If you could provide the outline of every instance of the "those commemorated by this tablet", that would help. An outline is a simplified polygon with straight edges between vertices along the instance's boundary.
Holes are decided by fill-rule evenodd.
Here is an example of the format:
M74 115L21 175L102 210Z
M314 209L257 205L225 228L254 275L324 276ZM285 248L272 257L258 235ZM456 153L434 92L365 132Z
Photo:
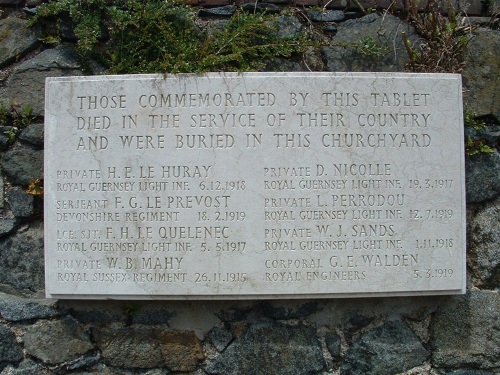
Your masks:
M461 76L449 74L360 73L213 73L201 75L135 75L49 78L46 85L45 174L45 243L47 296L56 298L177 299L235 299L344 297L457 294L465 291L465 204Z

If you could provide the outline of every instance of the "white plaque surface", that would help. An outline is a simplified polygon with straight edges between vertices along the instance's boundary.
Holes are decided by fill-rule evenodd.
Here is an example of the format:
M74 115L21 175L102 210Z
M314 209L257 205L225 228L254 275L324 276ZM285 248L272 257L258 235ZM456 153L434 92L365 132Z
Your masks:
M45 173L45 243L47 296L56 298L181 299L296 298L452 294L465 292L465 206L461 76L448 74L357 73L214 73L203 75L139 75L48 78L46 86Z

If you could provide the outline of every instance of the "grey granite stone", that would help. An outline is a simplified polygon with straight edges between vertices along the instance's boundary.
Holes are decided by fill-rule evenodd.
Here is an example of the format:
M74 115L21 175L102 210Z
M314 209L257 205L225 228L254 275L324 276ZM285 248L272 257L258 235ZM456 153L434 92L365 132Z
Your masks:
M0 374L1 375L46 375L48 370L43 369L39 364L34 361L30 359L26 359L20 363L17 367L9 366L4 369Z
M36 47L38 40L38 35L34 30L27 27L27 21L19 18L11 17L0 20L0 68L1 68L18 59Z
M251 307L242 307L244 308L238 307L233 307L215 312L215 314L221 321L226 322L234 322L243 321L247 318L250 313L252 309Z
M272 319L277 320L283 320L303 318L311 314L316 313L319 309L319 303L315 301L306 302L302 304L298 304L294 302L288 301L282 301L280 302L267 302L263 304L263 311L264 315Z
M213 345L215 346L218 351L223 351L229 344L232 341L233 337L232 333L227 329L224 327L214 327L208 334L208 336Z
M341 337L337 334L333 332L328 332L325 336L325 343L328 350L331 355L334 359L339 359L341 355Z
M489 204L478 213L472 220L470 224L470 241L468 263L471 270L471 274L472 280L475 286L486 288L497 288L500 284L500 200L498 199Z
M43 289L44 283L44 265L43 242L43 225L39 222L33 222L28 228L0 241L0 279L2 283L10 285L17 289L22 290L34 291Z
M88 336L73 318L65 318L60 320L42 321L28 328L24 336L25 348L28 354L37 358L48 364L59 364L73 360L93 349L93 345L90 341Z
M9 203L10 208L12 212L16 218L26 218L30 217L33 213L34 205L34 197L28 194L22 189L18 188L14 188L7 192L7 199Z
M178 331L166 330L158 333L158 339L162 353L164 366L165 366L172 371L195 371L199 362L204 359L203 348L200 341L197 337L194 332L188 331Z
M151 305L145 304L144 305L140 305L136 312L130 317L130 322L134 324L163 324L168 323L173 316L174 315L171 311L164 307L160 307L154 304Z
M0 5L17 6L22 6L24 5L26 0L0 0Z
M96 342L102 353L105 363L113 366L129 368L139 368L146 369L165 366L174 371L193 371L196 367L197 362L203 358L201 343L192 332L184 332L168 331L156 328L116 327L102 327L94 330L94 335Z
M457 370L449 372L446 372L446 375L497 375L493 372L483 370L469 369L460 369L462 370Z
M149 368L160 367L163 363L160 346L156 338L156 333L153 329L116 328L111 327L109 328L97 328L93 330L94 337L97 345L101 351L105 363L113 366L135 368Z
M299 20L294 16L287 16L283 15L276 18L277 31L276 35L282 39L288 39L296 37L302 32L303 26Z
M228 5L224 6L211 8L203 8L199 10L198 15L201 17L226 17L228 18L232 16L236 11L236 6L232 5Z
M401 32L405 31L408 37L415 46L419 42L414 28L395 17L387 14L383 16L374 13L358 19L345 21L330 42L334 45L322 48L328 71L384 71L388 72L395 71L404 71L405 65L409 60L401 36ZM369 38L376 43L376 47L382 55L378 56L360 51L359 44L364 38Z
M466 104L480 115L492 115L496 117L497 121L500 121L500 60L497 53L500 49L500 31L488 29L479 29L474 32L474 38L470 40L465 58L467 62L463 73L464 85L467 89L465 97Z
M38 55L16 67L14 71L7 81L5 87L0 89L0 96L6 98L13 100L20 105L30 105L35 115L43 115L44 111L44 90L46 77L65 76L80 76L83 74L79 64L74 54L71 46L59 45L58 47L44 51Z
M422 345L417 337L402 321L397 320L386 322L383 326L373 329L364 334L350 346L346 354L341 367L341 373L344 375L379 375L394 374L402 372L422 364L428 359L429 353Z
M470 203L475 203L493 199L500 195L500 154L496 152L491 154L483 153L471 156L466 158L465 168L466 174L466 200Z
M312 21L319 22L339 22L344 20L345 19L345 15L343 11L337 10L327 10L323 11L317 10L310 10L306 12L308 16Z
M0 126L0 151L4 151L8 149L11 144L11 140L8 134L9 133L13 131L12 127L10 126Z
M7 321L16 322L26 320L50 318L60 315L60 313L54 306L55 302L50 302L46 300L40 301L16 297L0 293L0 316Z
M92 354L85 355L76 359L62 364L56 367L55 369L57 373L66 373L74 371L80 369L84 368L88 368L97 364L98 364L101 358L99 354L95 354L91 353Z
M39 150L33 150L25 148L19 148L17 149L11 150L4 153L1 160L2 168L12 184L26 186L35 179L43 179L43 151Z
M10 364L17 363L21 361L23 357L23 353L21 347L17 344L15 336L13 332L5 325L0 323L0 368L5 365Z
M292 375L314 374L322 370L325 366L320 345L315 330L311 327L301 326L289 326L281 324L264 323L253 325L239 338L234 341L223 353L208 364L204 371L210 374L230 375L251 374L269 374Z
M18 137L20 141L30 144L33 148L38 149L43 149L44 141L44 123L39 123L37 124L31 124L26 128L22 130Z
M270 59L266 65L266 70L275 72L284 71L290 72L297 71L295 72L303 71L306 69L302 67L300 63L288 59L282 58L272 58L274 59Z
M456 297L449 304L437 312L431 323L431 344L433 349L432 358L433 365L437 367L451 368L470 367L480 369L487 369L500 367L500 298L498 292L473 290L464 296Z
M3 209L5 205L5 200L4 193L5 193L4 186L4 182L3 177L4 176L0 175L0 208ZM3 214L1 218L4 219L4 215ZM0 230L0 236L2 235Z
M10 210L5 209L1 214L0 225L0 237L2 237L12 232L15 228L18 222L18 221Z
M250 3L246 3L242 5L242 9L247 12L252 13L259 13L264 12L268 14L276 14L281 12L279 11L281 11L279 7L273 4L258 2L254 2Z

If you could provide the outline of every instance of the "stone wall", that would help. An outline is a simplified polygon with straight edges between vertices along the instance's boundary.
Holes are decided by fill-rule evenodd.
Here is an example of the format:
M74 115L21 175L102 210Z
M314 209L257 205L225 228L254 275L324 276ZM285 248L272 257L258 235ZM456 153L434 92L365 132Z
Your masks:
M0 186L0 375L77 374L277 374L332 374L353 375L424 374L491 375L500 373L500 187L500 156L498 152L500 129L500 31L484 27L477 30L468 46L468 63L464 72L465 102L489 123L483 131L467 130L472 139L485 139L495 148L494 153L466 157L468 283L466 295L433 297L251 301L61 301L44 299L43 229L42 198L25 193L31 181L43 178L43 122L35 123L23 129L12 139L9 135L10 128L0 124L1 175ZM0 0L0 70L0 97L20 104L30 104L40 117L43 113L44 78L50 76L82 75L83 71L69 43L48 49L39 44L36 32L23 27L33 7L26 11L4 5L25 2ZM418 37L411 26L388 14L355 15L341 11L316 13L312 9L308 14L313 23L325 22L324 33L330 39L341 42L372 36L391 49L390 55L379 59L367 58L349 47L328 46L309 50L302 60L275 60L272 65L276 70L375 71L403 71L407 57L396 33L404 30L417 43ZM201 14L207 23L216 17L230 17L232 7L205 8ZM304 26L299 19L285 14L282 19L290 33ZM487 25L487 19L472 18L468 20Z

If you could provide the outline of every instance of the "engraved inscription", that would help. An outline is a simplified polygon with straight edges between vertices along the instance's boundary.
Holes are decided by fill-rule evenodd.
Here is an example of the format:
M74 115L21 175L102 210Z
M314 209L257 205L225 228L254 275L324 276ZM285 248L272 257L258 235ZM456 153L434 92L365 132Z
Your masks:
M275 298L462 293L465 288L463 165L460 80L458 75L416 75L375 73L340 74L326 73L215 73L206 75L130 76L48 78L47 87L45 199L47 296L61 298Z

